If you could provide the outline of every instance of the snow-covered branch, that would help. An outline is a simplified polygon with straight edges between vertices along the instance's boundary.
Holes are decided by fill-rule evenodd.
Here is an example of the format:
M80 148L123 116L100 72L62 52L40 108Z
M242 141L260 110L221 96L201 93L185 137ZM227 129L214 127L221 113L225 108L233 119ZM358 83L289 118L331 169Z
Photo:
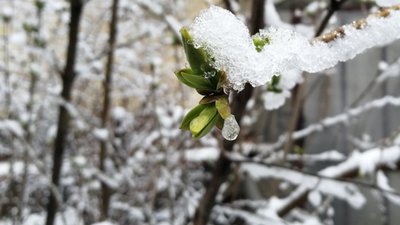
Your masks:
M385 106L391 105L396 107L400 106L400 97L388 96L383 96L385 97L368 102L365 104L348 110L340 114L330 117L328 117L320 121L321 122L311 124L304 128L304 129L293 132L292 136L293 140L297 140L308 136L316 132L319 132L325 129L342 123L346 124L350 122L350 120L368 111L374 109L379 109ZM277 142L269 147L276 149L280 148L285 143L287 138L287 134L284 134L279 137Z
M246 82L259 87L269 82L274 74L292 70L299 70L314 73L330 68L340 62L346 61L372 47L386 45L400 38L400 5L384 9L363 19L341 27L329 33L310 41L305 37L289 29L272 27L267 30L260 30L259 37L269 40L269 44L264 46L261 52L257 52L246 26L236 17L228 11L218 7L212 6L200 14L190 26L189 30L193 38L194 46L204 48L213 58L212 64L216 69L225 71L227 75L229 86L236 90L242 90Z

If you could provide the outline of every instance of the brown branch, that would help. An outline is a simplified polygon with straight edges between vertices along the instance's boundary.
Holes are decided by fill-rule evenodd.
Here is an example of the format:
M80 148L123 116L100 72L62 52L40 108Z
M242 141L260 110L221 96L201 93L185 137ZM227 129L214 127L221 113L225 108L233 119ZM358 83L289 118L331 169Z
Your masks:
M80 0L70 0L70 15L69 36L69 40L67 52L67 58L65 68L62 77L63 88L62 91L61 96L65 102L69 102L71 99L72 88L75 75L75 68L76 54L78 46L78 42L79 24L83 8L83 2ZM70 116L66 108L61 104L59 108L58 125L57 134L54 147L52 177L52 183L58 188L63 161L63 157L66 141L65 143L69 130L69 126ZM58 206L55 195L51 193L49 201L47 205L47 212L46 225L53 225Z
M207 225L212 209L215 204L215 200L219 189L222 183L226 181L231 171L231 161L225 157L224 151L231 152L236 141L231 141L223 140L222 145L222 151L216 163L210 183L207 186L205 194L200 201L195 213L193 221L193 225ZM245 89L241 92L233 94L232 98L231 109L232 114L234 114L239 124L244 114L247 103L251 97L254 89L250 84L246 84ZM265 0L253 0L251 24L251 31L253 34L265 26L264 17L264 10Z
M108 123L109 118L110 108L112 104L111 102L112 82L112 75L114 60L114 50L117 37L118 13L118 8L119 0L113 0L112 7L112 16L109 28L110 30L109 38L108 43L107 60L106 65L105 78L103 82L103 88L104 92L103 99L103 107L101 115L102 127L103 129L107 129ZM107 218L111 193L111 189L105 182L101 182L101 204L100 208L102 220L103 219ZM99 157L100 163L99 168L101 172L106 173L105 163L107 156L107 146L108 142L105 140L100 140L100 153Z

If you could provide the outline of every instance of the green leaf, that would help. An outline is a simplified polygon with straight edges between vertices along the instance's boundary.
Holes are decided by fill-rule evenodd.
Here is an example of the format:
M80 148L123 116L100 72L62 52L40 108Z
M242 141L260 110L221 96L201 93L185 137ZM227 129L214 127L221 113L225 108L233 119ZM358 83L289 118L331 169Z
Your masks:
M267 90L273 92L277 93L281 93L283 91L278 87L279 81L280 83L281 76L280 74L276 74L272 76L271 80L268 84L267 86Z
M184 26L180 31L187 59L195 75L196 74L203 74L202 65L208 65L207 62L207 55L203 49L199 48L195 48L193 43L193 39L189 33L188 29Z
M207 96L215 93L215 91L214 90L210 90L196 89L197 92L201 95Z
M190 130L190 122L194 119L207 107L206 105L202 105L200 104L195 107L188 112L183 119L182 123L181 121L180 129L186 130Z
M215 89L211 82L207 79L200 75L195 75L191 74L191 71L187 69L183 69L175 73L178 79L183 83L190 87L201 90L207 90L212 91Z
M205 105L206 106L202 111L196 118L191 121L189 126L191 131L194 138L199 138L207 134L215 124L217 122L216 117L218 114L214 103Z
M218 112L221 116L224 119L228 118L231 115L229 103L228 96L223 96L225 97L222 97L217 100L216 99L215 105Z
M252 37L253 41L253 42L257 51L257 52L261 52L265 45L270 44L270 41L268 37L263 37L265 38L258 36L260 35L255 35Z
M222 119L220 115L217 113L215 113L214 117L212 119L207 125L207 126L203 128L203 129L200 133L193 137L197 138L200 138L208 134L217 123L220 119Z

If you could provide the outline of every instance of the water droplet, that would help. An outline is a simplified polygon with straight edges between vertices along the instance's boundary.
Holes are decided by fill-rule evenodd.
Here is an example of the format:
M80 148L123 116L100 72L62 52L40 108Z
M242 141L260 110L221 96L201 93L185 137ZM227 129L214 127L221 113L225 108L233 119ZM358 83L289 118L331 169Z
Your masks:
M216 73L215 71L208 71L210 72L205 72L204 75L205 78L208 79L213 77L217 74Z
M236 139L237 138L240 131L240 128L234 116L235 115L230 115L229 117L225 119L224 124L222 131L222 136L227 140L231 141Z
M194 43L194 48L198 49L199 47L200 49L201 45L197 43Z
M216 71L211 71L210 74L211 72L211 77L215 77L216 75Z
M193 40L188 40L187 43L189 45L193 45L194 41L193 43Z

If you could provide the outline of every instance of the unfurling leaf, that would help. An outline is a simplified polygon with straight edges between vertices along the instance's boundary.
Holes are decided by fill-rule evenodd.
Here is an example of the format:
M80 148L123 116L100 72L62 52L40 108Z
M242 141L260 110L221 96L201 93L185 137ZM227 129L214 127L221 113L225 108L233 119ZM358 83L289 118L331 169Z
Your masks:
M200 48L195 48L193 41L193 40L186 27L183 27L180 31L187 59L192 70L193 70L194 74L201 74L205 71L202 70L202 66L207 65L207 56L204 50Z
M194 119L207 107L206 105L202 105L200 104L192 109L192 110L187 113L182 122L180 126L180 129L186 130L190 130L190 122Z
M190 69L183 69L181 70L180 70L175 73L177 77L181 82L190 87L201 90L208 91L212 91L215 89L214 88L211 82L207 79L200 75L198 75L192 74Z
M228 118L231 114L229 103L228 96L224 96L215 101L216 108L221 116L224 120Z
M192 137L199 138L207 134L215 125L218 119L218 113L213 102L210 104L204 105L206 106L198 116L191 121L189 126L192 133Z

